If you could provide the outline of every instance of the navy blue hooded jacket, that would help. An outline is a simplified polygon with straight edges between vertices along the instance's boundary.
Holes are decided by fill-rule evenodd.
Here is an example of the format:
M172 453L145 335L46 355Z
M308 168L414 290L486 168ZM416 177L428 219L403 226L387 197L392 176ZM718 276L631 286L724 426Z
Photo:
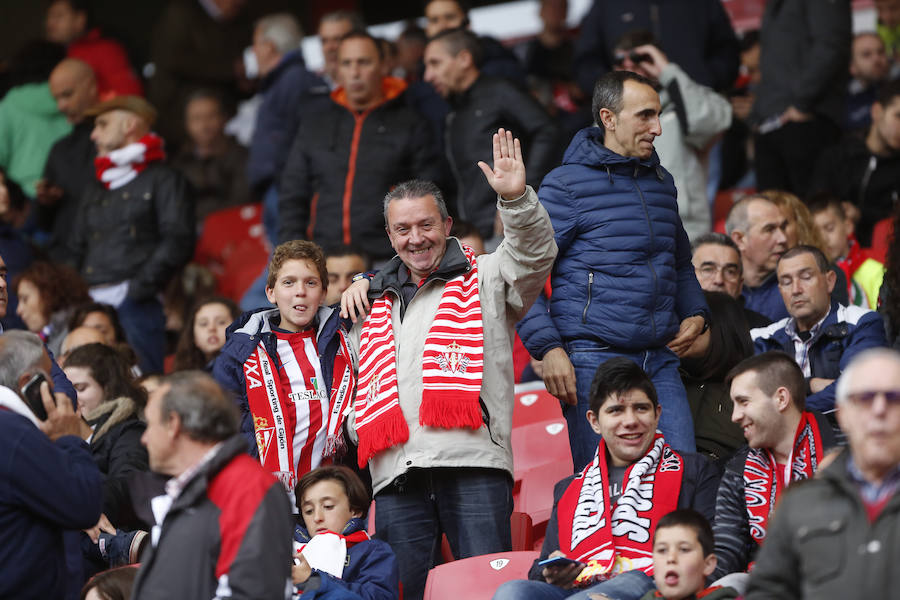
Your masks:
M396 557L389 544L376 538L350 545L347 550L347 559L340 579L325 572L313 569L311 577L303 584L302 598L332 597L331 593L343 590L350 592L365 600L396 600L399 596L399 574ZM365 529L365 520L361 518L352 518L340 534L346 536ZM306 543L312 539L303 525L297 525L294 535L295 542Z
M553 291L551 300L539 299L518 326L518 333L532 356L542 358L547 351L573 340L592 340L628 351L662 347L675 336L684 317L708 314L708 309L692 265L690 244L679 217L673 177L661 167L655 151L648 160L622 156L602 146L603 129L592 127L578 131L566 151L562 164L545 177L538 195L551 217L559 252L551 276Z
M252 415L250 411L247 397L244 364L262 340L269 356L277 368L281 367L277 347L277 338L272 329L271 319L280 316L277 308L245 312L226 329L226 342L213 366L213 376L224 388L232 393L238 404L241 415L241 431L248 440L250 456L259 458ZM329 307L320 307L316 317L318 321L316 340L322 374L325 381L327 391L330 396L334 361L340 344L339 337L340 318L337 310Z

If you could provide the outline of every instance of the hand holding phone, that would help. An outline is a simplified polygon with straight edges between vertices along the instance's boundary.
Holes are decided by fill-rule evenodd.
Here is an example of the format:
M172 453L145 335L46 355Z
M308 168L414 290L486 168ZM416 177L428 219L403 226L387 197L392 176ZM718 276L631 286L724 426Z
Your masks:
M564 556L561 551L556 550L548 558L539 562L539 565L543 567L542 571L542 575L547 583L559 586L565 589L570 589L573 585L575 580L586 565L580 562Z

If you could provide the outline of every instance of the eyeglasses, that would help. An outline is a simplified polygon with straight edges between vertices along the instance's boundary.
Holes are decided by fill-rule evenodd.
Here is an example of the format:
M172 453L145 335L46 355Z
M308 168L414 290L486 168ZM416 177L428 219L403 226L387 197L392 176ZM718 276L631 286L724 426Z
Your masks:
M695 270L701 279L711 279L715 277L720 270L724 279L730 282L735 282L739 280L741 276L741 270L737 265L729 264L720 267L714 264L704 264Z
M853 404L862 408L867 408L871 407L875 400L879 395L883 395L888 406L900 406L900 390L874 390L872 391L864 391L851 393L847 395L847 399Z

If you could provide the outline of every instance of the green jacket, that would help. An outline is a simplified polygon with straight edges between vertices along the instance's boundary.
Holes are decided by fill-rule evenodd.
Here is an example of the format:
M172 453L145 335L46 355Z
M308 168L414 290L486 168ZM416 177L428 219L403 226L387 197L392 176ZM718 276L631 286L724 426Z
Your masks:
M900 549L900 494L895 493L874 522L870 523L855 484L846 472L849 452L845 450L831 465L818 473L816 478L792 485L783 496L769 524L767 537L758 554L749 582L746 600L811 599L885 598L892 597L890 590L900 589L900 571L897 566Z
M70 132L72 127L57 109L56 103L50 92L48 83L44 82L13 87L0 102L0 167L6 170L9 178L21 185L26 193L31 197L35 197L35 183L41 177L51 148L56 141Z

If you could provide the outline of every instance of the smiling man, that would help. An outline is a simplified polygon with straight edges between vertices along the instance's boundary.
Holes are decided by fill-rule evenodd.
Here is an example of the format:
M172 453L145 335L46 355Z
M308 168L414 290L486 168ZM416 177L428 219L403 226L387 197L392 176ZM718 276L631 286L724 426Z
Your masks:
M565 154L562 164L544 178L539 194L553 221L559 253L552 277L553 294L548 302L538 301L517 329L532 357L543 360L543 377L548 391L566 403L564 409L575 468L580 470L592 458L599 437L582 417L587 409L590 386L599 363L614 356L626 356L644 368L651 377L664 405L659 427L675 450L693 451L695 447L693 424L686 394L678 370L680 356L706 328L708 308L691 262L691 248L679 215L674 179L660 164L653 142L660 133L660 100L652 82L633 72L618 71L605 74L597 83L593 98L593 116L598 126L578 131Z
M854 306L844 306L831 299L830 295L835 283L835 275L829 268L824 254L816 248L802 245L791 249L782 256L777 267L777 280L783 301L790 316L765 327L751 330L751 336L757 353L773 350L780 350L793 357L800 367L807 382L807 406L826 414L834 425L835 381L854 356L865 349L887 345L882 319L877 312Z
M772 351L746 359L733 368L726 378L734 406L731 419L742 427L747 443L728 463L718 490L714 526L715 551L718 561L713 580L731 573L745 572L766 536L767 523L776 501L786 487L796 481L810 478L818 469L819 463L834 443L831 427L823 415L805 410L806 386L802 372L791 357L781 352Z
M367 298L372 302L370 315L351 330L350 340L360 357L354 428L359 440L358 456L361 468L368 462L378 509L375 518L379 538L391 544L397 555L405 599L422 598L428 571L436 564L442 532L446 534L456 559L511 550L510 517L512 510L512 454L510 448L513 403L512 328L540 293L556 255L550 219L527 183L520 142L503 129L493 136L493 171L482 161L481 169L497 196L497 209L505 229L505 239L494 253L478 255L449 235L452 222L440 191L433 183L414 180L399 184L386 195L383 203L387 233L396 256L372 279Z
M557 483L554 490L554 504L540 556L529 572L529 581L514 581L500 586L493 600L613 598L617 600L636 600L653 588L652 534L659 519L677 508L693 508L711 521L718 476L715 469L701 455L677 453L657 430L661 408L652 380L638 365L623 356L605 361L597 370L592 384L590 406L585 415L590 427L602 438L595 450L593 460L579 473ZM575 564L541 567L540 561L562 555L573 560Z

